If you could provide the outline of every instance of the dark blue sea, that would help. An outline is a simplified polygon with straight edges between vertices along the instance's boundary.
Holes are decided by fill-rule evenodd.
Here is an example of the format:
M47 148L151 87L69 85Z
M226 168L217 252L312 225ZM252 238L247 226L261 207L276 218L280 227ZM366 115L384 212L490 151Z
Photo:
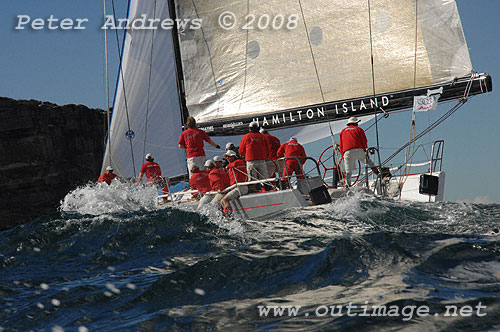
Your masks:
M500 204L440 203L414 203L376 198L357 192L330 205L290 210L264 221L227 220L216 210L205 210L199 213L176 208L155 206L152 192L145 190L130 191L118 184L110 187L90 185L73 191L64 200L58 213L0 233L0 331L321 331L500 331Z

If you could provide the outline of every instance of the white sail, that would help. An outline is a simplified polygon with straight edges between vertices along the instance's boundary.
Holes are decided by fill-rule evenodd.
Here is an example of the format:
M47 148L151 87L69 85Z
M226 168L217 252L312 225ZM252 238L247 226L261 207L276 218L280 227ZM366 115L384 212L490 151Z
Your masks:
M455 1L445 0L322 0L312 1L280 0L258 1L235 0L202 1L176 0L177 16L183 19L202 18L202 28L180 37L180 47L184 73L187 109L200 123L263 114L323 103L410 89L451 81L456 77L470 73L472 68ZM222 29L220 19L223 12L234 12L235 28ZM283 16L285 24L279 29L274 29L272 24ZM265 28L261 29L266 21L263 17L271 19Z
M130 177L137 176L144 159L146 153L153 153L156 162L161 165L164 175L172 176L185 173L184 151L179 149L177 144L182 128L179 97L177 89L176 68L171 31L163 29L151 29L141 30L136 29L127 31L123 53L122 64L118 80L110 133L103 165L103 169L110 163L121 176ZM168 19L169 15L167 1L139 1L135 0L130 2L130 8L129 19L132 21L144 15L149 19L157 18L161 20ZM134 132L131 139L125 135Z

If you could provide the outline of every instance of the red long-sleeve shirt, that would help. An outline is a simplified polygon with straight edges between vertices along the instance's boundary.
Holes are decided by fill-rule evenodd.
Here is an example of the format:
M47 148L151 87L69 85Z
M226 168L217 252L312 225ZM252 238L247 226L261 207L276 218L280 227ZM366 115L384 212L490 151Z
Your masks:
M214 169L210 171L209 176L210 183L211 187L211 190L216 191L221 191L230 186L230 181L229 177L227 173L224 169Z
M340 134L340 144L339 144L342 155L347 151L353 149L367 149L367 139L365 133L363 129L357 126L350 125L343 129Z
M182 132L178 142L179 145L186 147L186 152L187 158L205 156L204 145L204 141L209 142L211 138L203 130L196 128L190 128Z
M148 183L156 183L162 181L162 173L159 164L155 162L151 161L147 161L147 162L143 164L139 172L145 174L147 179Z
M304 149L302 145L292 140L281 145L277 152L277 156L278 158L285 157L295 157L299 159L299 160L306 157L306 154Z
M239 153L241 156L245 155L245 161L262 160L267 160L270 148L267 140L265 136L261 133L255 133L251 132L244 135L240 143L239 149Z
M246 182L247 180L247 171L245 163L241 160L237 159L231 163L227 166L229 178L230 178L230 185L232 185L236 184L236 180L237 180L238 183ZM235 178L234 174L235 176L236 174L236 179Z
M98 183L102 182L106 182L109 186L110 185L112 180L118 176L114 173L108 174L108 172L104 172L98 179Z
M209 175L208 171L204 170L200 170L199 172L193 173L193 174L189 181L190 187L197 190L202 194L203 194L211 190Z
M268 159L273 160L274 160L278 159L277 154L277 152L281 145L280 141L277 137L270 135L272 134L266 133L268 134L264 134L264 135L266 138L267 139L270 150L269 149Z

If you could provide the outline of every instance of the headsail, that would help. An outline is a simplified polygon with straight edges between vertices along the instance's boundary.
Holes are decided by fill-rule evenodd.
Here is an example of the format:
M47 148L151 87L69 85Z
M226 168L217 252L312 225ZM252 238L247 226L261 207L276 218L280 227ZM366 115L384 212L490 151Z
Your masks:
M296 0L273 0L262 2L243 0L196 1L175 0L177 18L183 20L202 19L201 29L187 29L180 34L179 46L182 63L186 105L183 105L211 135L225 135L245 132L248 121L255 120L271 128L287 127L334 120L360 115L405 108L412 105L414 95L426 94L428 88L445 86L441 100L458 98L465 91L469 78L457 79L472 73L472 67L457 8L455 1L445 0L322 0L311 2ZM491 82L487 74L475 79L469 94L491 91ZM227 13L235 14L231 17L236 23L233 29L223 28L221 17ZM284 24L274 24L282 19Z
M179 96L177 88L176 69L171 31L163 29L128 29L126 34L120 71L114 105L114 109L103 168L108 164L109 160L121 176L130 177L138 175L146 153L152 153L166 175L170 176L186 173L184 151L178 148L177 142L182 129ZM164 20L170 18L168 5L166 1L134 1L130 1L129 20L132 21L144 15L148 19L157 19Z

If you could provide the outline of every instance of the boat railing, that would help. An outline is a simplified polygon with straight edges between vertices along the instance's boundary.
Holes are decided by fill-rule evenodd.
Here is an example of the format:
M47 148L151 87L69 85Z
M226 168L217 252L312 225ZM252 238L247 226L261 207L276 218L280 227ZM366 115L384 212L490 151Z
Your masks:
M438 172L442 171L442 165L444 150L444 140L437 140L433 142L431 153L430 166L429 171L432 176L433 171L434 172Z

